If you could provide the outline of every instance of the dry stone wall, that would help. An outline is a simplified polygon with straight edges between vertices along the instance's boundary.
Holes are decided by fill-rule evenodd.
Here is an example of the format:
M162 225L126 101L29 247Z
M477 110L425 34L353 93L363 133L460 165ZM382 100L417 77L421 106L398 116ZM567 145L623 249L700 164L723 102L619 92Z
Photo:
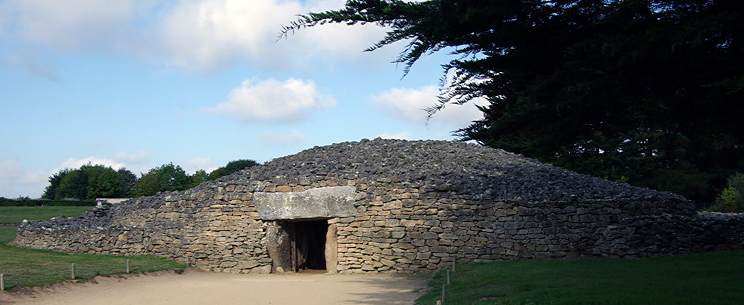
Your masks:
M483 261L507 259L558 258L592 254L597 232L609 224L615 223L623 218L653 211L689 214L687 209L680 205L654 201L634 202L599 201L591 202L511 202L473 201L467 195L441 191L431 188L413 188L404 184L392 184L379 182L357 184L357 189L364 198L358 202L358 216L333 220L338 226L338 272L356 272L389 271L402 272L439 269L450 264L453 257L460 261Z
M744 249L744 214L732 214L703 212L693 217L673 214L647 215L625 218L616 224L608 226L600 232L601 236L596 242L592 254L601 256L614 257L643 257L704 252L720 250Z
M699 239L681 238L679 242L690 246L652 247L665 238L650 239L662 227L665 236L675 236L677 224L690 223L705 230L712 226L724 231L741 222L697 217L691 202L679 196L615 183L570 172L502 151L469 144L428 141L365 140L314 148L204 184L186 191L158 194L91 211L83 218L61 218L23 223L14 242L21 246L74 252L131 255L147 254L175 259L205 269L224 272L244 272L265 273L277 270L274 262L288 259L287 253L279 253L270 246L282 238L280 220L263 220L254 202L254 193L300 192L328 187L345 186L353 188L353 212L327 217L329 235L335 231L334 249L326 249L326 256L335 258L329 265L331 270L343 273L368 272L414 272L445 267L455 258L462 262L507 259L558 258L592 255L633 257L702 251L711 247L697 245ZM741 238L720 243L741 248ZM687 235L695 236L699 230ZM673 215L666 218L657 215Z
M23 223L20 227L15 243L27 247L85 253L101 253L121 255L152 255L170 258L204 269L229 272L248 272L269 273L271 261L262 242L266 224L258 219L255 207L244 203L250 201L251 192L235 192L233 186L212 188L195 189L181 193L173 193L133 200L122 204L91 211L83 219L69 218L58 218L47 221Z

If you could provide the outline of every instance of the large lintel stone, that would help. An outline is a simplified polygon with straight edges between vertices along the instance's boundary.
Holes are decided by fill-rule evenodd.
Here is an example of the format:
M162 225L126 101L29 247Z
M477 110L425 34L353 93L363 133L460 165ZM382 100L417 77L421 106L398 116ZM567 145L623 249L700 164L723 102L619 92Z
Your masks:
M351 186L336 186L332 187L325 187L310 189L303 192L256 192L253 197L255 205L262 220L281 220L326 218L354 216L357 212L354 206L355 187Z

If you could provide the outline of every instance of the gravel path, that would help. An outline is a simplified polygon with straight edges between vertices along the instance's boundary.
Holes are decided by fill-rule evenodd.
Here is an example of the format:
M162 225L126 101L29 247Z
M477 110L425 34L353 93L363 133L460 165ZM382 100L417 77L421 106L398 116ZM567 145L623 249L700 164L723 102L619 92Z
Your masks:
M421 278L380 275L339 275L304 273L289 275L248 275L213 273L197 270L190 270L180 275L170 273L155 275L143 275L126 278L96 278L94 283L65 283L18 293L0 293L0 304L40 304L102 304L107 305L130 304L156 305L161 304L208 304L212 305L223 304L413 304L415 299L422 293L427 281Z

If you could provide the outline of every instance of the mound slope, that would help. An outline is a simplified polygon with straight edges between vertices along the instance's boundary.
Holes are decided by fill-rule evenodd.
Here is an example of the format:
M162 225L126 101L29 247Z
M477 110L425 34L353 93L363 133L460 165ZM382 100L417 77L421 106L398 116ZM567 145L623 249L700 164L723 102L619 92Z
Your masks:
M260 181L273 180L279 177L309 177L335 175L343 179L356 179L364 177L395 179L417 186L428 185L443 190L450 190L492 200L545 201L557 201L599 199L609 200L658 197L667 199L685 201L683 197L669 193L631 186L573 172L502 150L469 143L438 141L415 141L376 139L340 143L308 149L296 154L275 159L261 166L254 167L238 174L241 178ZM233 176L222 178L226 180L237 179Z

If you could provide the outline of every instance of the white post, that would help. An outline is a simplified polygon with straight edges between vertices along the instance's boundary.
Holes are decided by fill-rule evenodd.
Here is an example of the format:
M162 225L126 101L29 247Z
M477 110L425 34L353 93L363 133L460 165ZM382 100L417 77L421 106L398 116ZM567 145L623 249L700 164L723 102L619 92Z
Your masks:
M452 270L454 273L455 269L456 261L456 257L453 256L452 265Z
M449 285L451 283L450 278L450 271L448 268L446 271L446 284Z
M75 280L75 263L72 263L71 266L71 279Z
M4 292L4 274L0 274L0 292Z
M442 302L444 302L446 294L446 284L444 284L442 285L441 298Z
M126 259L126 273L129 274L130 272L130 260L128 259Z

